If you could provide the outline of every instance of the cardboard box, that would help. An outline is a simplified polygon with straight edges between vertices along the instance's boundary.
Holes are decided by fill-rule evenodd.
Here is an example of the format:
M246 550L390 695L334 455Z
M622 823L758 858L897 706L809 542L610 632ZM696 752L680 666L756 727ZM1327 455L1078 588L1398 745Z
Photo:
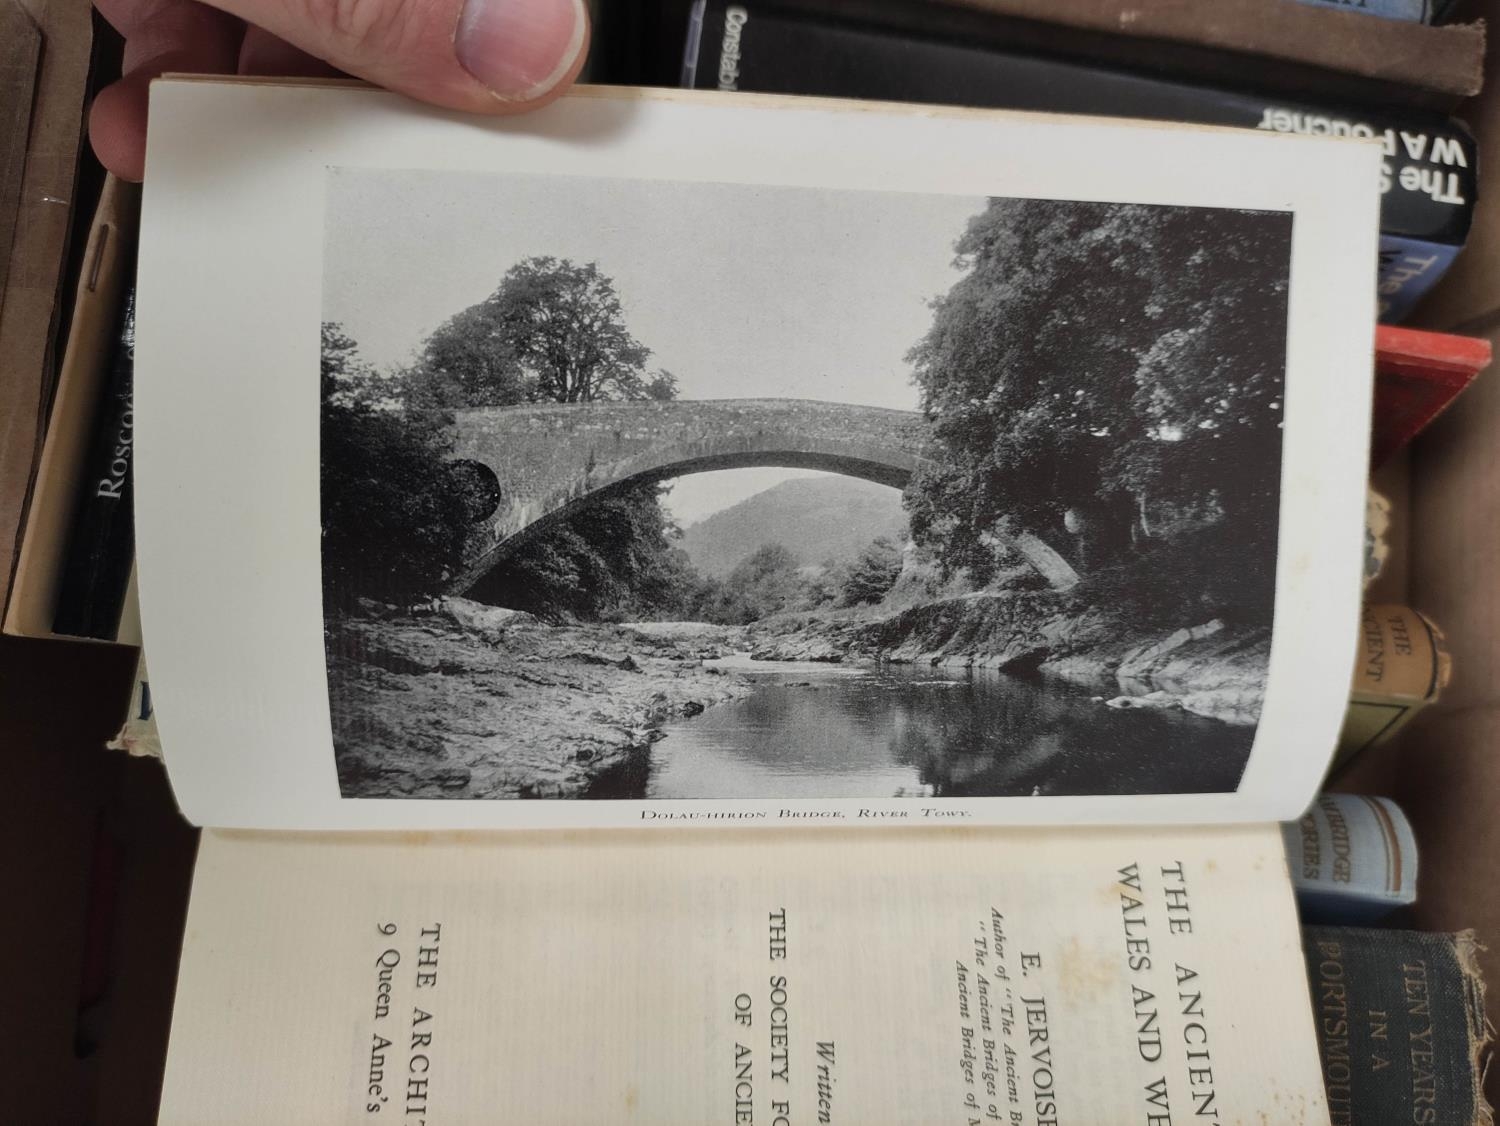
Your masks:
M1390 492L1409 491L1399 566L1391 572L1390 583L1405 582L1405 592L1385 586L1381 597L1399 596L1443 625L1453 660L1453 678L1441 702L1416 719L1399 739L1341 780L1340 788L1393 796L1409 814L1416 832L1422 869L1412 923L1428 930L1477 929L1481 948L1481 966L1492 992L1500 979L1500 720L1500 372L1486 372L1415 442L1405 466L1394 464L1385 476ZM1480 196L1468 247L1417 315L1418 327L1483 336L1500 346L1500 195L1490 183ZM1478 136L1481 154L1500 152L1500 57L1492 52L1487 63L1486 90L1460 111ZM1500 1104L1500 1069L1491 1067L1486 1089L1492 1104ZM1489 20L1500 19L1500 0L1486 0L1478 9Z
M17 145L0 158L0 232L5 250L0 256L0 421L0 569L8 586L53 391L54 344L65 318L61 303L69 281L66 272L84 121L83 113L93 39L91 5L85 0L0 0L0 60L0 106L26 122L24 154Z

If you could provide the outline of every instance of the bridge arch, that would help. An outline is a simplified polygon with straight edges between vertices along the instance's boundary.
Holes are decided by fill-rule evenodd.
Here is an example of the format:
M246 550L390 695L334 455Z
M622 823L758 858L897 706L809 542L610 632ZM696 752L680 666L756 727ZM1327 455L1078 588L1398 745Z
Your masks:
M468 409L455 412L452 457L466 465L482 467L492 475L499 495L490 514L477 523L449 592L465 592L501 561L596 498L638 483L724 469L772 466L830 471L903 489L922 461L927 429L918 413L807 400L755 399L580 404Z

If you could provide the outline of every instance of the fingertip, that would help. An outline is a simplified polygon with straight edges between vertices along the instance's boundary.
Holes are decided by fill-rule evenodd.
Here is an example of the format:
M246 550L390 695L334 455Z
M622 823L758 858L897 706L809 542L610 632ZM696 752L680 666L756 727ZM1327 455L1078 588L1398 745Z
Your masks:
M586 56L590 32L588 12L582 0L464 0L454 34L453 50L459 65L500 101L531 107L542 104L572 83Z
M585 23L582 48L560 78L522 100L516 100L492 97L485 109L489 112L504 115L530 112L544 107L566 95L575 84L587 61L592 29Z
M108 171L125 180L140 182L144 176L149 78L128 76L98 92L90 109L88 126L90 142L99 161Z

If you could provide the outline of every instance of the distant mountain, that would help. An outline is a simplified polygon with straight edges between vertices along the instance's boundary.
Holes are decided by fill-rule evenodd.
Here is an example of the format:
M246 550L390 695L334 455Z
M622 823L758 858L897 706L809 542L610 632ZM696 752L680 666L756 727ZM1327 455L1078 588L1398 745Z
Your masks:
M788 480L688 527L680 544L701 573L722 578L747 556L765 543L781 543L794 552L805 565L851 559L878 535L897 537L904 533L907 524L899 490L854 478L830 476Z

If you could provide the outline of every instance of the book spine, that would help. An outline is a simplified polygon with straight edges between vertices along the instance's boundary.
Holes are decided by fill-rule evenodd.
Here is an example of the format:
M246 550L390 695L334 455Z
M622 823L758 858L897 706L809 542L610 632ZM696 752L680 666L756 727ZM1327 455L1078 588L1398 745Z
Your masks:
M1390 800L1347 794L1323 794L1299 821L1283 825L1289 866L1303 920L1311 922L1353 924L1371 923L1395 909L1415 902L1417 861L1415 837L1403 812Z
M1487 1035L1474 932L1448 934L1328 927L1304 927L1303 938L1332 1126L1468 1126L1493 1122L1480 1087Z
M1232 90L1205 87L1061 59L976 46L850 19L833 0L807 0L792 7L781 0L703 0L690 17L682 83L695 88L846 97L1192 122L1297 134L1377 139L1383 148L1381 224L1386 243L1382 257L1382 302L1387 320L1399 317L1435 282L1463 244L1472 219L1477 159L1473 137L1458 123L1434 114L1301 104Z
M1366 749L1390 737L1424 707L1437 699L1451 676L1451 663L1441 631L1425 616L1408 607L1393 605L1369 605L1363 610L1359 653L1350 695L1350 703L1333 762L1336 770Z
M54 633L110 640L118 627L134 557L133 472L134 288L125 295L104 395L78 500L53 625Z
M1433 7L1430 0L1299 0L1303 3L1367 14L1384 18L1408 22L1433 23Z
M1376 330L1376 392L1371 454L1371 468L1377 468L1424 429L1454 401L1492 361L1493 348L1488 340L1384 325Z
M1408 316L1416 304L1438 282L1463 248L1459 245L1413 239L1382 233L1380 241L1377 289L1379 320L1383 323L1398 323Z

